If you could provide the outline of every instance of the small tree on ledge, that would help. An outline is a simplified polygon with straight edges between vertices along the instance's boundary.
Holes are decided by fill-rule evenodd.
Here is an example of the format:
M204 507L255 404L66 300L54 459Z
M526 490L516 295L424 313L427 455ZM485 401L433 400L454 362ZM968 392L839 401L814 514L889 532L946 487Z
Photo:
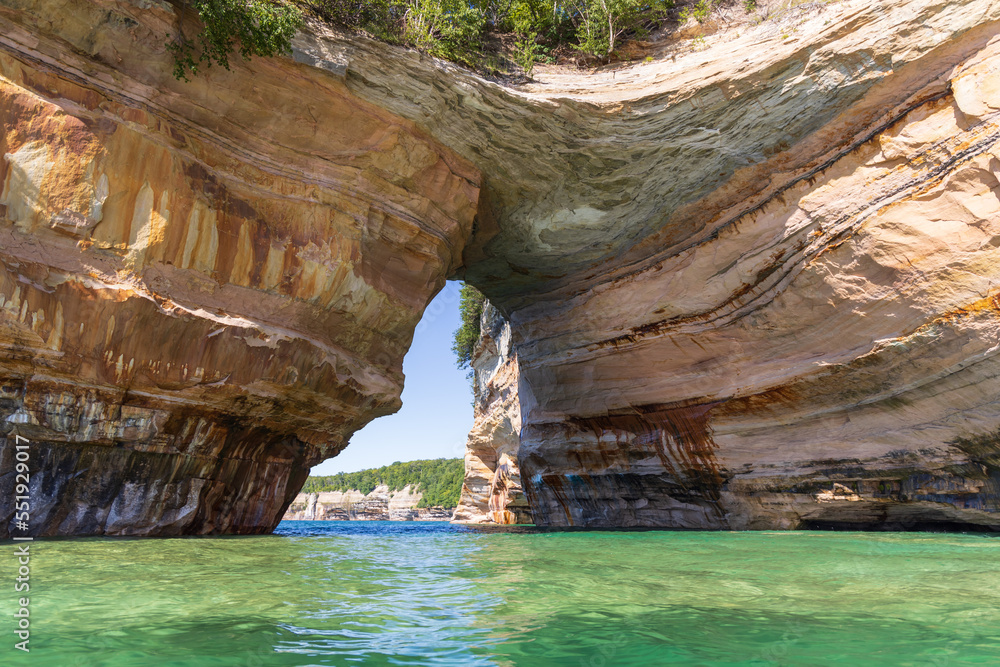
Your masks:
M469 368L474 350L480 334L480 321L485 300L485 296L474 287L468 284L463 284L460 294L460 302L459 307L461 324L454 334L453 350L457 358L457 364L460 369Z
M252 56L268 57L291 52L291 39L303 22L303 16L296 7L269 0L191 0L191 4L198 12L203 24L203 31L193 40L188 40L181 31L168 47L174 57L174 77L186 81L188 72L196 76L202 67L209 68L214 62L229 70L229 55L237 51L247 61Z

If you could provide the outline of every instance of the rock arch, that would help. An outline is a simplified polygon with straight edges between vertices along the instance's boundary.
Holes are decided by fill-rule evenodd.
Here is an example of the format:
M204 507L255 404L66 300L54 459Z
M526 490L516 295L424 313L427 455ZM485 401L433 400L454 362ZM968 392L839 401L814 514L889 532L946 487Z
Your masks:
M481 288L511 324L517 357L521 477L537 522L550 525L732 528L997 526L998 312L1000 205L996 193L1000 122L996 98L1000 5L989 0L842 2L797 17L791 37L768 23L717 39L709 48L617 71L554 76L548 83L509 88L414 53L311 26L296 38L294 57L244 63L187 84L174 82L161 36L178 20L171 4L142 10L100 0L73 0L57 12L11 0L0 11L0 110L4 119L0 243L0 413L4 431L0 516L12 517L11 434L34 442L35 534L262 532L272 529L312 463L337 453L365 422L398 407L402 358L420 313L448 276L460 276Z

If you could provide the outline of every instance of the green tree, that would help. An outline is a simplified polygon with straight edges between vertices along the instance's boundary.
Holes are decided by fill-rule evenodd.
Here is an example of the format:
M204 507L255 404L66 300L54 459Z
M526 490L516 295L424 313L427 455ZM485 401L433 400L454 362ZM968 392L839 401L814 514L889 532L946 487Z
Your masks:
M516 65L530 78L534 64L544 58L551 61L553 51L566 44L599 61L608 61L625 40L644 37L653 29L674 18L706 20L722 0L187 0L197 9L204 25L201 33L192 40L179 34L169 46L175 57L175 76L182 80L216 63L228 68L230 55L238 51L243 57L276 55L290 51L291 39L304 20L300 10L285 2L293 2L327 22L389 42L403 44L487 72L512 74ZM756 0L743 0L748 13L756 7Z
M463 284L460 293L460 301L459 308L461 325L455 332L452 349L456 356L459 369L468 368L471 363L473 353L480 334L480 321L485 301L485 296L474 287L468 284Z
M715 7L716 0L699 0L681 11L680 15L681 21L686 21L692 18L696 19L700 24L706 21ZM747 9L748 14L753 9ZM748 7L745 2L744 7Z
M193 40L189 40L181 32L168 47L175 57L174 76L180 80L187 80L187 73L198 74L200 67L209 68L214 62L229 70L229 56L236 51L245 59L255 56L270 57L291 51L291 40L303 20L302 14L296 7L268 0L190 0L202 19L203 31Z
M651 26L657 25L667 18L669 11L675 6L671 0L572 0L574 3L572 11L577 43L576 48L589 55L604 59L612 55L627 37L646 37Z
M308 4L324 21L335 24L353 31L364 32L380 40L393 43L403 41L403 18L409 6L406 0L310 0Z
M463 62L473 67L477 66L479 53L481 52L481 37L487 21L480 8L464 0L407 0L408 4L404 19L404 40L411 45L431 53L454 61Z

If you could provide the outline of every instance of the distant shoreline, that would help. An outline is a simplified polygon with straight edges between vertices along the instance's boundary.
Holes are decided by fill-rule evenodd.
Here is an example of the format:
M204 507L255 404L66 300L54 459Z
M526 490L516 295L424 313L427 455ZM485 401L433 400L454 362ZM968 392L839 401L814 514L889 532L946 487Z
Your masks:
M283 516L283 520L341 521L364 520L411 521L452 521L454 510L441 507L417 507L423 496L408 486L396 491L390 491L386 485L379 485L367 495L356 489L344 491L328 491L298 494Z

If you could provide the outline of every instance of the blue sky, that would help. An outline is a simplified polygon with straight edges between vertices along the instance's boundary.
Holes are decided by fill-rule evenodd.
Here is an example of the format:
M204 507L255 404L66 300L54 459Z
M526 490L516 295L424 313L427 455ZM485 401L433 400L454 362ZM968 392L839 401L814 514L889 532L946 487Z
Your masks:
M388 465L396 461L437 458L463 458L466 436L473 423L472 390L465 371L457 369L451 346L454 332L459 326L458 310L460 283L453 281L448 283L427 308L417 328L412 346L404 359L405 382L402 397L403 406L397 413L377 419L353 436L348 447L338 456L323 462L311 469L313 475L326 475Z

